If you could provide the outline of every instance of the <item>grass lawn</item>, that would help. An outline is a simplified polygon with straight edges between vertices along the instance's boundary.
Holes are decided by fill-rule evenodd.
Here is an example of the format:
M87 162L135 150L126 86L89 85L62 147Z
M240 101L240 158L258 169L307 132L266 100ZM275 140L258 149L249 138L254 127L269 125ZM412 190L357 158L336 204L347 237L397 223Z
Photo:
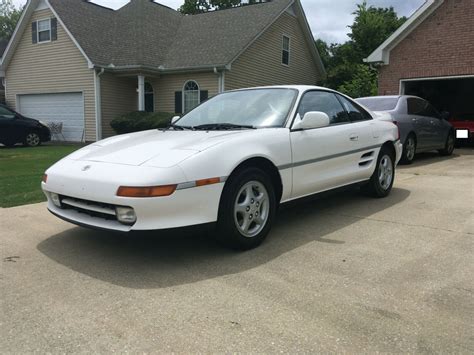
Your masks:
M80 146L43 146L32 148L17 146L19 147L11 148L0 147L0 207L4 208L45 201L45 197L41 190L40 183L45 170L63 157L80 148Z

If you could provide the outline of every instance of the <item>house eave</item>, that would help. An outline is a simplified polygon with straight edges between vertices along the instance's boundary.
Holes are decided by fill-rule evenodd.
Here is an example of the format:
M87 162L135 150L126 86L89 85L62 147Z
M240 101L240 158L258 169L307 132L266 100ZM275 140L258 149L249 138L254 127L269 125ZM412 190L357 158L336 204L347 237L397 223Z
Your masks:
M443 4L445 0L427 0L415 13L386 40L366 58L365 57L364 62L386 65L390 64L390 51L398 45L402 41L430 15Z

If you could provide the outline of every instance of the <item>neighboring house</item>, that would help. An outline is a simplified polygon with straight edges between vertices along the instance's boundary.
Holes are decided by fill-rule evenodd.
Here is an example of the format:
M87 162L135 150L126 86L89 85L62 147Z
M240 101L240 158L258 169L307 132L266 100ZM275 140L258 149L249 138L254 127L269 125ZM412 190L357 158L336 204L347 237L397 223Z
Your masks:
M82 0L30 0L2 59L1 68L5 77L7 104L25 115L44 120L64 122L66 139L94 141L114 134L109 122L119 115L133 111L157 111L181 113L188 111L204 100L222 91L245 87L280 84L315 84L325 73L304 13L299 0L279 0L196 15L185 16L174 10L149 0L133 0L116 11Z
M453 115L467 113L474 113L474 0L429 0L413 14L414 15L365 60L379 67L379 93L383 95L404 94L420 96L430 101L440 110L450 111Z

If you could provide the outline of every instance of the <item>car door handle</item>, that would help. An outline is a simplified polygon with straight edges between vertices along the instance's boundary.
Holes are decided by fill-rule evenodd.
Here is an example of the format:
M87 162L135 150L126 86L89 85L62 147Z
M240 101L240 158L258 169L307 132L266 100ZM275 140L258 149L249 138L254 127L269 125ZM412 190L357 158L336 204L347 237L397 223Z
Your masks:
M412 121L416 123L417 122L417 118L413 118Z
M430 121L431 124L435 124L434 123L433 119L432 121Z
M351 141L358 141L359 137L356 135L352 135L349 137Z

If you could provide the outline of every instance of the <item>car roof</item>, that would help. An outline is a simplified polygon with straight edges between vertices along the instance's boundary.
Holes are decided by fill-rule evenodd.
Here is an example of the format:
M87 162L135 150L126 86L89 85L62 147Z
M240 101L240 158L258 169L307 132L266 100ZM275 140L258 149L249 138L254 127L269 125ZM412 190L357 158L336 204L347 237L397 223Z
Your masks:
M327 91L336 92L338 92L334 90L329 88L319 86L307 85L274 85L270 86L265 86L251 87L238 89L229 91L240 91L256 89L290 89L297 90L301 92L303 92L309 90L323 90Z

